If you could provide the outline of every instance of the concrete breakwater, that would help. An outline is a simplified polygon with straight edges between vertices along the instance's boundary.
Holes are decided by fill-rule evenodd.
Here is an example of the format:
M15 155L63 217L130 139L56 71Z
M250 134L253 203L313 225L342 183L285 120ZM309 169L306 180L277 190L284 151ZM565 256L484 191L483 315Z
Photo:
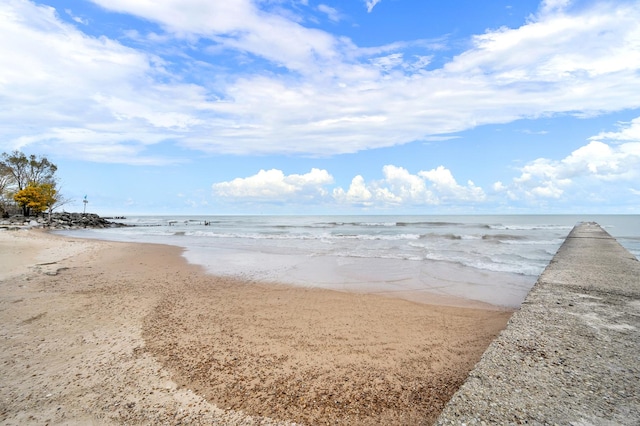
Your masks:
M436 423L440 425L519 424L614 425L640 425L640 262L596 223L581 223L572 230L505 329L489 347L466 381L449 402Z

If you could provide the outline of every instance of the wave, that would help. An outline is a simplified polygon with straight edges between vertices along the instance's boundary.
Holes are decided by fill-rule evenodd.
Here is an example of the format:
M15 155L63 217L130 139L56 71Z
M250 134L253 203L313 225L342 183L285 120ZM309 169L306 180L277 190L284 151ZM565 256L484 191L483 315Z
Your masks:
M489 242L494 242L498 243L502 242L509 243L516 243L520 242L525 243L530 238L526 236L506 234L463 234L447 233L445 234L429 233L421 236L424 239L434 239L457 240L483 240ZM545 241L541 243L547 244L549 242Z
M556 246L560 246L565 239L556 239L554 240L502 240L498 241L502 244L519 245L537 245Z
M506 234L484 234L486 235L482 235L482 239L485 240L490 240L509 241L513 241L526 240L527 238L528 237L518 235Z
M443 234L436 234L430 233L432 234L426 234L422 236L422 238L429 239L434 239L457 240L481 240L482 238L481 236L470 234L455 234L451 233Z
M354 222L326 222L316 223L317 226L336 227L340 226L383 227L488 227L488 225L468 224L455 222L437 221L418 221L414 222L408 221L356 221Z
M427 221L408 222L406 221L355 221L353 222L324 222L318 223L315 225L338 226L351 226L374 227L405 227L409 226L426 227L462 226L467 226L464 224L453 222Z
M143 240L147 238L165 240L170 244L193 246L198 250L215 247L273 253L318 256L358 257L376 259L395 259L407 261L435 261L450 262L479 270L537 276L542 272L563 240L558 235L572 226L528 224L506 224L499 219L492 224L432 220L412 221L401 218L362 218L343 220L331 218L305 221L297 219L278 218L274 220L232 220L210 221L211 226L205 226L201 220L182 218L171 218L175 226L168 226L168 220L160 221L150 220L138 221L137 225L156 226L152 228L139 227L125 228L121 231L104 231L110 233L119 232L126 233L126 238Z
M456 226L460 226L464 224L454 222L438 221L420 221L416 222L397 222L397 226L428 226L435 227Z
M393 227L397 226L397 222L323 222L319 223L316 223L312 225L304 226L295 226L297 227L302 228L309 227L307 228L328 227L343 227L348 226L359 227Z
M318 234L296 233L236 233L238 232L223 233L211 231L182 231L172 233L167 235L214 238L223 239L239 239L262 240L317 240L321 241L328 240L358 240L369 241L374 240L391 241L416 240L421 238L420 234L337 234L324 233Z
M545 225L541 224L521 225L508 225L499 224L495 225L487 225L489 229L496 230L508 230L521 231L544 230L569 230L573 229L574 225Z
M393 227L397 226L397 222L361 222L356 224L357 226L370 227Z
M371 259L383 259L400 260L419 261L423 261L426 259L424 257L416 254L404 253L396 253L394 254L390 252L378 252L373 255L369 253L368 254L349 251L350 252L334 252L330 254L333 256L344 258Z
M513 260L508 262L486 256L472 257L455 256L450 253L434 252L427 253L424 257L424 260L441 261L454 263L463 266L485 271L509 273L526 276L536 276L540 275L548 263L548 259L541 259L537 262L525 257L521 257L520 261Z
M326 238L333 239L339 239L362 240L384 240L389 241L412 240L416 240L422 237L420 234L395 234L391 235L373 234L331 234L330 236L326 236Z
M449 240L462 240L463 236L455 234L426 234L421 237L427 239L432 238L443 238Z

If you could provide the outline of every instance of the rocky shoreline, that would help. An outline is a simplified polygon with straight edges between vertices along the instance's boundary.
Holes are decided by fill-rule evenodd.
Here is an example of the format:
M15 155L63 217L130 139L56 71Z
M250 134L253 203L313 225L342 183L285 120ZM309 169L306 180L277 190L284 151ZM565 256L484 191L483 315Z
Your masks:
M106 228L121 227L128 226L121 223L111 222L103 218L96 214L86 213L73 213L64 212L60 213L52 213L51 217L47 214L36 217L26 217L19 215L11 216L7 218L0 219L0 229L6 229L11 230L37 228L41 228L62 230L92 228Z

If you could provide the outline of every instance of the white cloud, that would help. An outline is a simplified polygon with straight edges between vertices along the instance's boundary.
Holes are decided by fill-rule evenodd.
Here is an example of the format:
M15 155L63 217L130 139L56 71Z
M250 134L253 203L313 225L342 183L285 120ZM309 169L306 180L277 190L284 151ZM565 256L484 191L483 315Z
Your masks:
M146 0L132 2L128 0L91 0L106 9L134 15L159 23L169 32L180 38L189 39L202 37L210 40L226 49L231 49L265 58L275 64L298 72L305 73L333 63L342 43L340 39L320 30L305 27L287 14L272 13L259 9L257 4L250 0L232 0L220 1L198 0L165 0L161 2Z
M286 175L280 170L275 169L259 171L256 175L245 178L237 178L228 182L220 182L212 185L214 196L240 200L279 202L294 200L301 202L312 200L318 200L327 195L325 186L333 183L333 178L327 171L314 168L308 173L302 175L296 174Z
M603 132L588 139L590 140L601 141L609 140L614 142L629 141L640 141L640 116L627 123L618 123L619 131L615 132Z
M163 129L182 130L194 127L203 124L203 120L189 114L181 112L174 112L150 103L144 103L128 98L108 96L99 93L94 96L96 103L102 106L109 111L118 120L143 120L152 127Z
M571 153L568 157L562 160L558 168L564 176L572 177L577 176L588 176L605 181L610 181L631 180L640 177L640 142L628 142L615 146L611 146L601 142L593 141L588 144Z
M568 7L572 2L572 0L543 0L541 4L541 14L547 14L555 12L562 11Z
M93 0L106 10L131 14L160 25L160 35L138 34L134 49L104 36L95 38L60 20L53 8L21 0L4 0L0 5L0 39L13 41L0 44L0 120L5 127L1 149L11 149L20 143L47 144L58 152L81 157L83 151L73 151L60 127L107 134L90 142L108 158L109 150L135 146L134 155L144 157L149 144L167 140L187 148L214 153L331 155L384 147L449 135L484 124L563 113L587 115L640 107L640 8L625 2L596 5L569 13L567 1L545 1L541 13L519 28L494 30L473 38L473 46L438 69L427 69L434 47L403 43L363 49L347 38L303 25L304 20L265 7L273 2L186 0L151 1ZM218 63L219 55L233 63L228 69ZM154 46L154 54L138 46ZM424 54L413 55L418 47L424 48ZM195 48L197 60L187 56ZM176 50L184 62L175 62ZM198 41L208 47L198 51ZM378 1L366 3L371 10Z
M411 72L410 59L399 50L364 58L366 62L354 63L351 56L360 50L336 50L331 65L323 70L323 75L334 77L330 81L318 76L309 79L251 76L237 80L227 87L227 102L219 106L219 111L233 117L239 132L232 132L236 143L255 149L328 155L399 144L445 133L453 133L483 124L507 122L524 117L534 117L561 112L588 114L639 106L640 86L636 73L640 66L640 52L637 47L639 12L621 5L618 10L589 9L576 16L550 15L519 28L488 32L475 39L475 47L453 59L441 69L430 71L422 69ZM197 144L198 149L220 150L221 146L211 143ZM296 140L295 144L283 146L281 140ZM268 116L263 113L264 105L271 105ZM249 123L244 117L254 117Z
M73 20L78 23L85 25L88 25L89 23L88 19L84 18L74 15L72 11L69 9L65 9L65 11L71 18Z
M320 4L317 8L322 13L326 14L329 19L334 22L339 22L342 18L340 12L336 9L324 4Z
M70 158L82 159L98 163L117 163L133 165L152 165L159 166L184 162L183 160L158 156L154 156L143 154L145 147L161 142L166 136L160 134L138 133L133 129L127 132L113 131L106 129L95 130L73 127L62 127L58 128L51 128L47 134L40 134L32 136L22 136L13 140L15 150L36 143L42 143L53 146L58 146L60 141L64 141L65 155Z
M458 185L450 170L442 166L428 171L421 171L416 174L412 174L405 168L387 164L383 169L384 179L365 183L363 176L356 176L347 191L341 188L334 189L333 195L336 200L342 203L379 207L396 206L404 206L404 207L453 203L474 203L483 202L486 198L483 190L469 181L467 186Z
M428 190L424 179L419 176L410 174L406 169L392 165L387 165L383 167L384 180L378 183L378 193L384 195L379 198L383 201L390 201L400 203L413 203L426 204L435 202L432 192ZM393 194L392 199L385 199L387 194Z
M498 181L494 183L492 187L494 191L498 191L496 192L502 191L506 189L506 186L500 181Z
M361 206L373 208L402 207L410 208L415 206L479 203L485 201L486 197L482 189L470 182L465 186L458 184L449 170L441 166L436 169L412 174L404 168L392 165L385 165L382 171L384 178L368 182L360 175L355 176L346 190L341 187L326 188L334 183L334 179L326 170L312 169L309 173L285 175L283 171L277 169L263 170L252 176L234 179L230 181L214 183L212 187L214 196L229 200L254 202L325 203L332 201L344 206Z
M333 190L333 195L335 199L352 204L368 206L372 204L373 195L369 189L366 186L364 179L361 175L358 175L352 179L349 189L345 191L341 188L337 188Z
M445 68L455 72L480 72L491 77L495 84L551 84L563 82L573 88L581 87L585 90L592 90L599 84L592 78L597 77L604 78L606 83L616 87L612 78L617 74L623 77L631 70L637 70L640 65L640 51L637 47L640 31L628 18L638 18L638 12L622 6L618 9L593 8L577 16L551 15L516 29L505 28L480 35L474 37L475 47L456 58ZM563 97L569 95L568 91L552 90Z
M365 1L368 13L371 13L373 9L381 0L367 0Z
M459 201L482 201L486 198L483 190L475 185L470 179L467 183L467 186L462 186L457 183L450 170L440 166L435 169L428 171L422 171L417 174L433 183L434 190L443 198L448 198Z
M512 199L521 199L535 201L542 198L570 200L584 202L590 197L604 200L613 198L616 192L629 190L629 185L640 180L640 135L638 131L640 116L629 123L621 124L619 132L604 132L590 138L587 144L575 150L561 160L540 158L530 162L520 169L520 175L514 179L509 186L499 182L494 183L494 190L507 192ZM609 185L610 182L618 182L618 185ZM610 140L610 144L601 141Z
M0 7L0 38L13 41L0 44L0 86L3 96L0 120L3 124L5 143L10 150L33 144L44 144L54 151L67 156L103 162L120 162L132 164L164 164L173 160L149 157L144 152L146 146L180 135L185 128L200 123L195 113L204 92L192 85L179 84L166 85L153 80L167 75L160 58L131 49L109 39L89 37L59 20L54 9L46 6L35 6L25 1L9 0ZM184 108L188 102L194 106Z
M395 53L390 55L374 58L371 61L372 64L377 67L384 71L389 71L402 65L404 62L402 53Z

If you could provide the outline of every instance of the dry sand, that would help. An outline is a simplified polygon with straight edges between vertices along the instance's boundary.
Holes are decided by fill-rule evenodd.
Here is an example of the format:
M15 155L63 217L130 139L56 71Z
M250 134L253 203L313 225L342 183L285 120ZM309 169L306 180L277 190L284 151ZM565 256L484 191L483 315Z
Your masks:
M431 424L496 334L505 327L511 312L430 305L379 296L254 283L206 275L201 268L186 263L178 247L93 241L60 237L34 231L0 231L0 424L231 424L236 425L305 424L394 425Z

